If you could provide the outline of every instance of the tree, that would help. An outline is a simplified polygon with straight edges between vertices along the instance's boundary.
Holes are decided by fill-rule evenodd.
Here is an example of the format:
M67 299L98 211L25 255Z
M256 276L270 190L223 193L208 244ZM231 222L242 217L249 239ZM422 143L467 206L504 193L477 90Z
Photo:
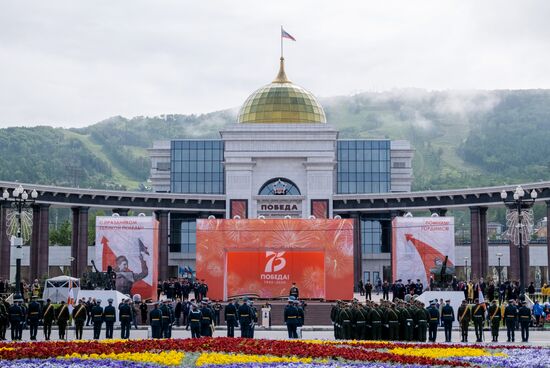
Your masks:
M70 220L66 220L56 229L50 230L50 234L49 238L51 244L59 245L64 246L70 246L72 241L72 228Z

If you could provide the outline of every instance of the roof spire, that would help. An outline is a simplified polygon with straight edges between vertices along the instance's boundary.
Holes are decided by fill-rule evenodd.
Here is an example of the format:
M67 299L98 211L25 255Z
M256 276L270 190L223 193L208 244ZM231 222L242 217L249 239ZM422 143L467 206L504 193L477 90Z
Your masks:
M281 56L280 61L280 66L279 71L273 83L291 83L291 81L287 78L284 67L284 57Z

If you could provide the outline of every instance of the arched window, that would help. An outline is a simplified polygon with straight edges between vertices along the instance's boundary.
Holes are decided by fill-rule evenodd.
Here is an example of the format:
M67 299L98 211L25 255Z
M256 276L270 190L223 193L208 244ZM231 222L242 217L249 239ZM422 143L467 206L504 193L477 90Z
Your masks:
M274 178L265 183L261 188L258 195L301 195L299 188L291 181L287 179L283 178Z

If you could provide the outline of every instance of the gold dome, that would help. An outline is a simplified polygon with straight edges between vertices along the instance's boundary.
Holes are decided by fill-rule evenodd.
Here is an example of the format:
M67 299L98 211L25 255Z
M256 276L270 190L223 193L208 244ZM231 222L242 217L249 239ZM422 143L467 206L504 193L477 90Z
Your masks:
M287 78L284 68L284 58L281 57L279 73L276 78L272 83L260 88L250 95L241 108L239 112L238 123L326 123L326 119L324 111L322 107L315 97L309 92L301 87L294 84Z

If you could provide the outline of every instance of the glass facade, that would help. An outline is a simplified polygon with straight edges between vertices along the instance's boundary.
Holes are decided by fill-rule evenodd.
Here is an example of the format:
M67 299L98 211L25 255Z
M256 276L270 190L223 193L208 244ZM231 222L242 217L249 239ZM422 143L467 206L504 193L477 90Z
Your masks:
M196 218L182 217L175 214L171 214L170 225L170 252L176 252L196 254Z
M380 221L375 220L361 219L361 238L362 254L382 253L382 227Z
M171 193L178 193L219 194L224 194L224 170L223 166L224 148L223 140L173 140L171 143Z
M337 177L337 194L351 194L370 193L389 192L391 185L390 152L390 140L338 140L337 145L337 158L338 162Z

